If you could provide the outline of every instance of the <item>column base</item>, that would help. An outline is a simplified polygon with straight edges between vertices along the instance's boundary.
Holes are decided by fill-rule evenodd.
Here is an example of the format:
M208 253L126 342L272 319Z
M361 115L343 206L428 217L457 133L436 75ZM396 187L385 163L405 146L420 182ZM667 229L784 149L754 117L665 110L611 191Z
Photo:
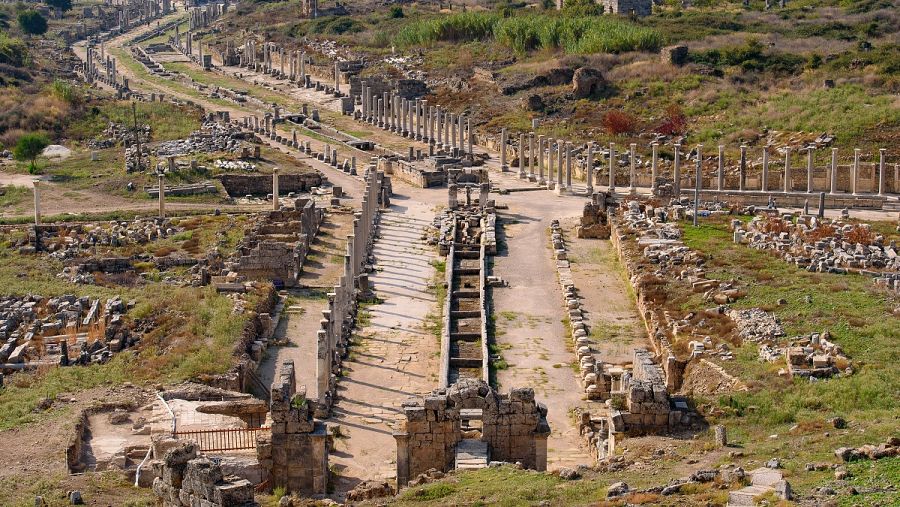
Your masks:
M567 192L565 188L561 185L555 186L554 193L558 196L564 195Z

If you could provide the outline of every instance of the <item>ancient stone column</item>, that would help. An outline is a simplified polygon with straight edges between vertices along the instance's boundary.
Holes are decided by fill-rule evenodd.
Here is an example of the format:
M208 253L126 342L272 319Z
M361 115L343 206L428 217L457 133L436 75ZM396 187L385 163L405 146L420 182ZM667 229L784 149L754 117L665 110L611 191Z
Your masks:
M675 150L674 155L674 173L673 177L674 191L674 196L677 200L680 198L681 188L681 155L680 151L681 145L676 143L674 146Z
M814 148L811 146L807 148L807 193L812 193L814 184L813 183L813 175L814 165L813 161L814 155Z
M159 218L165 218L165 196L164 177L164 173L159 172L157 173L158 179L158 190L159 188L158 198Z
M458 140L457 135L457 115L453 113L449 114L450 142L450 146L451 150L457 148L458 148L457 143Z
M834 194L837 190L837 148L831 148L831 161L830 188L829 193Z
M692 219L694 228L698 226L699 208L700 192L702 185L702 145L697 145L697 158L695 174L695 183L693 205L694 209Z
M334 68L334 82L335 92L336 94L340 94L340 76L339 63L335 61Z
M763 146L762 159L761 189L764 193L768 191L769 160L768 144Z
M859 174L859 168L860 154L861 150L857 148L858 149L854 149L854 157L851 178L851 193L855 195L858 193L857 183Z
M273 206L273 210L277 212L280 208L279 191L279 168L275 167L272 174L272 186Z
M442 116L442 111L440 106L436 106L436 137L436 143L439 150L443 147L443 139Z
M461 152L465 152L465 145L464 134L465 136L464 127L464 119L463 115L458 115L458 119L459 139L458 147Z
M718 157L717 180L717 190L722 192L724 185L724 155L725 145L718 145Z
M629 189L629 192L632 194L636 193L636 162L635 158L636 144L631 142L630 147L630 156L629 154L630 162Z
M878 191L878 195L884 195L885 171L885 160L886 148L879 148L879 166Z
M739 175L739 190L744 192L746 183L747 163L747 145L741 145L740 148Z
M525 170L525 134L521 132L519 136L518 151L518 178L523 179L527 177Z
M557 140L557 177L556 188L559 193L563 190L563 163L564 141L560 140Z
M467 120L467 141L468 145L467 150L470 156L474 157L473 144L474 134L472 128L471 118L467 117L466 122Z
M537 151L536 155L538 164L539 176L538 183L542 186L546 184L545 172L544 157L544 148L545 136L539 134L538 138Z
M658 188L658 184L657 180L658 176L658 149L659 143L655 142L651 143L652 150L651 171L651 189L653 194L657 193Z
M608 190L611 194L615 192L616 165L615 154L615 145L611 142L609 146L609 173Z
M588 195L591 195L593 192L593 152L594 146L593 142L589 142L587 146L586 171L586 186ZM541 175L543 178L543 168L541 168Z
M791 191L792 187L790 157L790 147L785 147L784 179L784 192L787 193Z
M41 213L40 190L40 183L38 180L34 180L33 183L34 207L34 221L35 225L40 225L41 221Z
M501 128L501 138L499 150L500 154L501 172L505 172L509 170L506 159L507 155L508 136L506 128Z
M528 156L529 178L534 180L535 174L535 136L534 132L531 132L528 137L528 144L529 148L528 152Z
M720 448L728 446L725 426L721 425L714 426L715 434L715 438L716 446Z
M571 156L572 146L571 142L566 142L566 154L565 152L566 160L566 190L570 192L572 191L572 158Z

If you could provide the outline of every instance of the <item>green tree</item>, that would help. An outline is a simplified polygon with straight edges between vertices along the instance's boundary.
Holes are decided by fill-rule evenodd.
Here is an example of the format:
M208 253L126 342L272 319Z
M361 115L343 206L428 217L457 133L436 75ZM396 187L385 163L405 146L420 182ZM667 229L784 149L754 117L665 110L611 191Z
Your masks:
M58 8L64 12L70 10L72 7L72 0L45 0L45 3L51 7Z
M29 172L33 174L37 172L36 159L50 143L49 139L45 135L36 133L28 134L21 137L16 144L13 150L14 158L20 161L29 161Z
M20 28L26 33L34 35L40 35L45 33L48 27L46 19L38 12L34 10L26 10L19 13L17 18Z

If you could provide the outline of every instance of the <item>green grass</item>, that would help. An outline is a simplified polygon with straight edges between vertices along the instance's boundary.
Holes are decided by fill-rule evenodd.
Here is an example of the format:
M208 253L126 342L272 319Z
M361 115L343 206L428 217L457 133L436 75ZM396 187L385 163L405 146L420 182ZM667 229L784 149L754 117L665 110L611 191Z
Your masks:
M183 138L200 127L202 113L200 110L167 102L136 102L136 108L138 124L150 124L152 141L159 141ZM112 122L129 126L134 126L134 116L132 110L132 102L128 101L101 102L101 105L92 107L85 116L67 127L67 134L78 139L88 139L96 137Z
M709 278L736 279L748 294L732 306L739 308L759 307L774 313L783 324L789 337L827 330L852 360L855 374L812 383L802 380L791 381L775 375L776 366L757 362L755 344L747 344L736 350L736 361L721 363L725 368L748 382L752 391L723 395L711 400L726 412L718 421L739 432L736 442L742 442L748 453L763 454L781 452L776 444L789 447L803 439L790 456L790 467L802 467L804 462L829 459L830 451L838 446L880 442L897 431L894 415L900 408L900 377L897 366L900 355L896 345L900 340L900 319L892 310L898 303L889 294L875 287L870 277L806 272L768 253L733 244L726 219L706 219L701 227L683 226L686 245L705 254L708 260L706 267ZM786 435L793 424L821 427L826 419L839 415L854 423L854 430L811 442L804 435ZM699 295L693 294L680 300L682 310L706 308ZM767 442L767 434L784 435L775 442ZM777 305L779 299L787 300L787 304Z
M33 190L24 186L7 186L0 188L3 192L0 196L0 212L9 212L7 211L21 212L30 208L29 204L33 199Z
M463 42L492 39L520 53L541 49L548 50L561 50L569 54L590 54L602 52L619 52L637 50L656 50L662 43L662 37L656 30L640 26L620 18L588 16L564 16L541 14L512 16L505 18L496 13L478 12L465 12L415 21L404 26L394 38L394 42L401 47L429 47L438 42Z

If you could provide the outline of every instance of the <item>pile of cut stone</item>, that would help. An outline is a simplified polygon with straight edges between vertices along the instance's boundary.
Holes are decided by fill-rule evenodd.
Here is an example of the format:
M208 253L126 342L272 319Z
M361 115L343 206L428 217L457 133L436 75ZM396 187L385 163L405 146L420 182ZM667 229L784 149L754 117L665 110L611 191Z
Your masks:
M26 363L37 361L62 365L101 363L109 359L112 354L134 344L140 338L124 327L122 319L128 307L120 298L110 298L104 303L99 299L79 297L70 294L48 299L38 295L0 297L0 340L4 341L0 349L0 363ZM104 324L104 337L91 341L88 330L100 322ZM81 350L72 350L74 358L70 358L70 347Z
M583 391L589 400L598 400L603 398L604 392L609 390L598 384L603 382L603 363L596 357L591 347L592 342L588 335L588 329L585 322L579 295L569 263L563 231L558 220L552 220L550 228L551 234L550 238L558 273L558 278L565 302L566 308L571 325L571 336L579 365Z
M107 228L99 224L89 225L75 225L55 230L58 240L52 240L53 230L44 230L40 239L41 247L50 253L51 258L63 260L81 257L85 252L100 246L115 248L133 244L141 245L170 237L183 231L185 228L174 225L170 219L146 218L141 218L131 221L111 222Z
M736 324L741 339L756 342L766 340L772 340L779 337L785 336L784 330L776 317L771 313L758 308L736 310L734 309L728 311L728 315Z
M102 149L111 148L122 144L129 145L134 144L134 127L123 124L113 122L109 122L106 128L95 138L87 142L88 146L93 149ZM150 125L138 125L139 140L143 143L149 143L151 132Z
M189 138L163 142L156 147L156 155L161 156L173 156L197 153L205 153L224 152L239 153L244 145L243 141L247 136L240 128L229 123L209 122L203 124L201 129L190 134Z
M843 352L840 346L830 341L831 336L829 331L822 333L813 333L807 336L801 336L795 337L782 346L774 342L760 343L759 348L759 356L760 360L773 363L784 360L787 368L779 370L779 374L794 377L816 379L827 378L840 373L849 374L853 372L849 359Z
M214 161L214 167L227 171L234 171L255 172L257 168L256 164L239 160L232 160L218 159Z
M791 214L780 217L768 217L758 216L745 225L737 219L732 222L735 243L746 244L752 248L771 251L786 261L810 272L823 272L843 274L853 272L873 277L878 284L900 292L900 255L895 241L886 241L884 236L873 232L868 224L851 224L841 220L830 220L806 215L799 217L795 223Z
M152 473L156 476L151 488L164 507L184 507L197 506L220 507L236 507L254 505L254 487L248 480L235 476L225 476L220 465L206 457L199 456L198 446L192 442L184 442L167 451L163 459L151 461Z
M900 455L900 437L891 437L884 443L877 445L867 444L857 448L842 447L835 450L834 454L843 461L847 462L865 459L870 459L875 460Z

